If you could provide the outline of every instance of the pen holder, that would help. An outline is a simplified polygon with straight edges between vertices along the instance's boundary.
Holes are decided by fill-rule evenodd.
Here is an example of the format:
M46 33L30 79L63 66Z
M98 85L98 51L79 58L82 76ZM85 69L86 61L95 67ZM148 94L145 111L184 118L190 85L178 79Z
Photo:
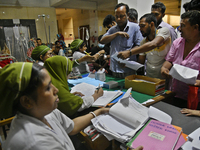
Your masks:
M105 73L99 73L95 72L95 78L96 80L105 81L106 80Z

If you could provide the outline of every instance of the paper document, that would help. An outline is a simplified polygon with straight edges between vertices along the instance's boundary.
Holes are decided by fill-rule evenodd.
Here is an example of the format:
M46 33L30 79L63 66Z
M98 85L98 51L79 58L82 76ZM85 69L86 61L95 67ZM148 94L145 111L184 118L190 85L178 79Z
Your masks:
M146 122L150 117L149 114L154 117L159 119L163 121L171 123L168 119L162 119L165 118L169 118L164 116L169 116L165 113L160 113L155 107L153 112L149 113L150 109L137 102L130 94L131 90L131 88L127 90L127 91L124 95L116 104L111 107L108 114L101 115L91 120L95 128L103 134L109 140L115 139L121 142L125 142L130 140L136 133ZM156 116L158 115L163 115L162 117Z
M117 57L118 53L116 53L110 57L114 58L117 62L118 60L120 63L124 63L126 67L131 68L129 69L137 70L142 67L145 66L141 64L134 61L123 60Z
M104 91L104 92L103 96L99 97L92 105L93 106L105 106L113 100L122 94L124 92L118 91Z
M72 93L77 92L82 92L80 93L84 94L84 96L88 96L86 97L93 95L96 89L96 86L86 83L82 83L78 84L76 86L72 87L72 88L70 92Z
M169 73L172 77L187 84L189 84L194 85L196 82L197 77L199 73L199 71L197 70L192 69L178 64L174 64Z

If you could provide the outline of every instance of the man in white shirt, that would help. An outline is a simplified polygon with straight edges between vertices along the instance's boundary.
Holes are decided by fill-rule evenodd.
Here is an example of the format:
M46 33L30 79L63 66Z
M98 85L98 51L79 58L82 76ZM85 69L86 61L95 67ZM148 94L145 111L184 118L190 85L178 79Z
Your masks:
M118 57L124 59L136 54L141 53L139 57L139 62L143 64L144 64L145 60L146 56L147 58L147 69L146 67L147 76L155 78L163 78L160 72L161 67L165 60L165 57L170 49L171 43L170 33L168 28L164 27L158 30L156 28L156 19L154 15L152 14L146 14L140 18L139 27L140 25L140 30L144 38L141 42L140 47L130 49L130 50L119 52Z

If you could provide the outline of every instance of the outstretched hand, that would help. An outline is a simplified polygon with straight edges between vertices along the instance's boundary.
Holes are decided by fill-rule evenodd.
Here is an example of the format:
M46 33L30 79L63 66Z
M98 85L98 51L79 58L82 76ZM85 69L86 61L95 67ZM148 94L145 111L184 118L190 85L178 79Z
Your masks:
M86 55L81 58L79 60L80 63L84 61L91 62L95 62L96 60L97 59L93 56Z
M123 60L128 58L129 56L130 58L130 51L122 51L118 53L117 57L123 59Z

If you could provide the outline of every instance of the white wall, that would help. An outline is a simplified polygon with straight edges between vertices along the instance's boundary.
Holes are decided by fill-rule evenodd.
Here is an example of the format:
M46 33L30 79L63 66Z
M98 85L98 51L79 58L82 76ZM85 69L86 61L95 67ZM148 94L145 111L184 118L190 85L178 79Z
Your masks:
M154 4L154 0L118 0L118 3L124 3L128 5L130 7L128 8L133 8L137 10L138 14L138 22L140 18L140 17L147 13L151 13L151 5Z

